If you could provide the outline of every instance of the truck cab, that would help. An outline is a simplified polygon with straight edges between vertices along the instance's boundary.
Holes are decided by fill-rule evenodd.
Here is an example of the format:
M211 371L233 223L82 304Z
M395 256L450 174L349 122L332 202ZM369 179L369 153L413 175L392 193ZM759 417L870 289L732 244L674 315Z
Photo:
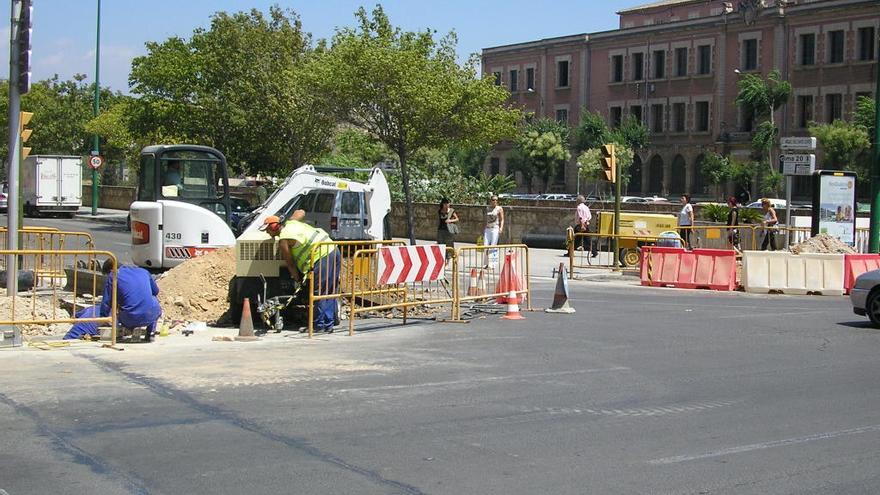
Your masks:
M236 243L230 224L231 218L227 165L225 155L210 147L194 145L158 145L144 148L141 152L137 199L131 206L132 258L137 265L154 269L169 268L206 252Z

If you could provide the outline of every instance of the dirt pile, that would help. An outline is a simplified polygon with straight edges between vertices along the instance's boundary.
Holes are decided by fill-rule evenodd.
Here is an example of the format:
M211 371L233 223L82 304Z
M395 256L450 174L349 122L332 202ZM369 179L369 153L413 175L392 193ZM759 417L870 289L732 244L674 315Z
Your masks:
M820 234L801 243L791 246L790 251L794 254L812 253L829 254L851 254L856 253L855 249L837 239L826 234Z
M160 289L159 299L163 312L163 318L167 320L200 321L215 323L222 318L229 308L227 300L228 288L235 271L234 247L220 249L202 256L188 260L161 275L157 282Z
M15 320L45 320L70 318L69 312L63 309L54 307L52 297L48 295L42 296L20 295L15 302ZM46 325L32 324L20 325L24 337L50 336L65 335L72 325L68 323L55 323ZM12 316L12 297L0 297L0 320L10 320Z

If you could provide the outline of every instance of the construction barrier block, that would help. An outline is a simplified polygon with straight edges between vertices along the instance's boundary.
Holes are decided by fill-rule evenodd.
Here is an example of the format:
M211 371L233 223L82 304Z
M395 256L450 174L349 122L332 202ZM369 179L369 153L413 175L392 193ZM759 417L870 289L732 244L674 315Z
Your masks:
M708 288L714 290L723 290L728 291L735 290L737 286L736 275L736 254L735 250L715 249L696 249L692 251L696 259L696 264L693 281L694 286L698 288Z
M869 271L880 269L880 254L846 254L844 257L844 290L846 294L850 293L855 284L855 280L862 274Z
M771 256L772 261L785 266L786 272L785 282L777 281L777 286L771 288L782 292L786 294L803 295L808 293L807 282L807 274L806 259L798 256L787 253L778 253L778 255Z
M822 254L806 253L801 255L805 263L806 275L806 287L808 292L813 293L817 293L828 296L839 296L844 294L844 270L845 262L843 254Z
M696 269L696 257L691 250L680 254L679 270L674 279L673 286L679 288L685 288L692 289L697 287L694 282L694 278Z
M666 286L674 283L678 274L681 255L687 251L683 248L665 247L642 247L642 253L643 253L640 266L640 275L641 285L650 286Z
M766 251L743 251L742 256L742 284L746 292L755 293L767 293L770 291L769 256L770 253Z

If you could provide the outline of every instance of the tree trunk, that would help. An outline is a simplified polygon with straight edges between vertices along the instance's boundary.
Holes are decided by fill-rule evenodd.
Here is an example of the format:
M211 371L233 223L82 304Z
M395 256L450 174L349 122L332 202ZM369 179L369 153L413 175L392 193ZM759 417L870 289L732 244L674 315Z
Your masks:
M409 177L409 172L407 166L407 154L405 149L401 150L398 150L398 154L400 163L401 176L404 190L407 227L407 234L411 245L415 245L414 226L414 216L412 204L412 198Z
M768 149L768 165L771 171L775 171L776 169L774 165L773 156L774 147L775 139L775 133L776 129L775 125L774 110L771 105L770 111L770 115L771 131L772 135L769 148Z

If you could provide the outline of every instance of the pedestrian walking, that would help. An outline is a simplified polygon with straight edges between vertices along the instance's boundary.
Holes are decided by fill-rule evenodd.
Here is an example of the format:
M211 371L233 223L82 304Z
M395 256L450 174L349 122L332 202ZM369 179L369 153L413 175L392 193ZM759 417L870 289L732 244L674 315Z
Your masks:
M576 233L588 234L592 215L590 210L586 203L586 198L582 195L578 195L576 200L577 204L575 215L575 225L574 229ZM576 239L576 250L583 251L586 245L590 245L591 257L597 257L596 245L590 237L585 235Z
M498 245L500 237L503 233L505 219L503 208L498 204L499 200L497 195L494 194L490 196L490 203L486 210L486 219L483 237L484 245L489 246ZM488 261L486 265L487 269L490 262L497 265L498 259L498 253L497 249L487 250Z
M693 207L690 202L690 196L684 193L681 197L682 208L679 213L678 220L679 232L680 236L685 242L685 248L691 248L691 233L694 222L694 212Z
M741 251L740 242L740 238L738 226L739 222L739 209L736 198L733 196L729 196L727 203L729 208L727 218L727 237L728 249L733 249L738 252Z
M762 225L763 227L763 238L761 246L761 251L769 249L773 251L777 250L775 239L776 227L778 224L778 218L775 209L773 208L769 199L763 198L761 202L763 213Z
M454 243L455 235L459 233L459 218L457 212L451 207L449 199L442 197L438 211L437 243L445 245L448 248L454 249ZM446 256L447 262L451 257L451 250L446 250Z

